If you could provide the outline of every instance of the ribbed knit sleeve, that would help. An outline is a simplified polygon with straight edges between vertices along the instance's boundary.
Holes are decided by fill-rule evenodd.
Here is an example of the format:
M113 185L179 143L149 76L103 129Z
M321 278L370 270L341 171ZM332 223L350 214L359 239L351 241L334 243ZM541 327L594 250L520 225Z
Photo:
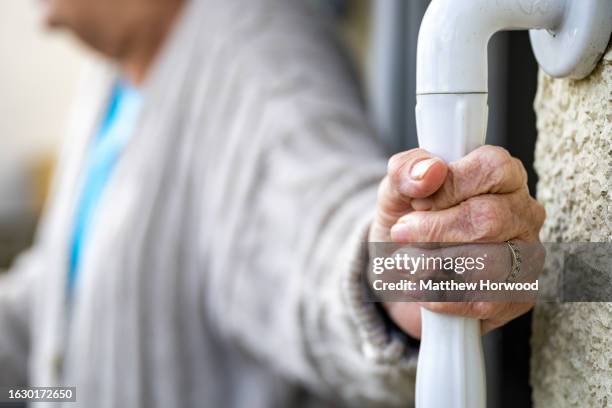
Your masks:
M226 174L218 182L225 185L226 196L217 200L225 205L225 214L214 221L215 239L213 280L207 308L225 336L290 379L300 382L321 395L336 401L342 400L353 406L408 406L413 400L416 359L417 352L387 328L379 308L365 297L363 281L368 262L367 243L368 228L376 203L377 187L385 172L385 160L368 134L371 130L356 116L344 113L333 105L303 104L297 98L280 104L284 112L270 115L280 119L269 125L263 124L263 138L268 141L258 146L247 141ZM261 136L255 131L252 138Z
M202 165L195 170L201 181L202 218L200 244L207 254L205 309L224 340L247 352L287 380L301 384L316 394L333 401L343 401L351 406L410 406L413 402L417 351L387 326L378 306L365 300L362 282L367 265L367 230L376 206L377 187L386 173L387 155L370 127L355 78L327 26L293 2L269 1L275 12L250 17L247 24L218 43L219 53L209 58L227 69L221 71L210 69L218 75L207 100L214 101L214 115L202 116L214 121L201 124L215 133L198 148Z

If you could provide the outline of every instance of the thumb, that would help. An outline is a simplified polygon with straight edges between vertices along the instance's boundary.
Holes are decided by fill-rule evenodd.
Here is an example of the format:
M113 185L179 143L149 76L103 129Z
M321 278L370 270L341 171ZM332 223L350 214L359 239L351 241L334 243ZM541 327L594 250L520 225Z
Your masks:
M444 182L448 171L446 163L423 149L413 149L395 155L389 160L387 174L381 183L378 192L376 217L370 233L370 242L377 242L389 241L389 231L399 218L412 210L411 201L415 198L425 198L436 192Z

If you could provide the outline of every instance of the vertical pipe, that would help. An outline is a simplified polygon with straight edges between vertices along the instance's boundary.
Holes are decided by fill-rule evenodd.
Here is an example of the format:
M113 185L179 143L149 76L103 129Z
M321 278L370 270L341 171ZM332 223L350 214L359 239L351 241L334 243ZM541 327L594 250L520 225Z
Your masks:
M487 48L490 38L495 32L506 29L556 28L565 12L566 0L556 0L540 4L510 0L473 0L469 1L433 0L427 11L420 30L417 57L417 100L416 115L419 145L448 162L458 160L484 142L487 124L488 71ZM422 339L417 372L416 408L484 408L486 404L484 363L479 320L437 314L422 308Z

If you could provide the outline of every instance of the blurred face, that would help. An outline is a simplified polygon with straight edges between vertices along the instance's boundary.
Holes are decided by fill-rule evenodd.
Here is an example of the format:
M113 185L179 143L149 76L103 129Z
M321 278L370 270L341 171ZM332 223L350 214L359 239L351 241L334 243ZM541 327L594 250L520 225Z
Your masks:
M46 4L45 19L49 26L67 28L73 32L86 43L104 54L112 58L120 59L131 53L138 52L138 47L146 47L148 42L155 41L157 36L163 35L163 29L167 26L168 20L172 18L184 0L44 0Z

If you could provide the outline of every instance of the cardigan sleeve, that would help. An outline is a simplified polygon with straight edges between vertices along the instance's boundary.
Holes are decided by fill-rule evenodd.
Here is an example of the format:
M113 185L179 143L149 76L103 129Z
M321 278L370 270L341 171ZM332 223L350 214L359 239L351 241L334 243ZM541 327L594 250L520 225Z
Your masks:
M300 382L316 393L335 401L344 401L353 406L408 406L413 403L417 349L387 323L379 307L365 299L363 281L368 262L367 239L369 226L375 209L377 188L386 171L386 158L360 113L347 111L324 100L290 97L272 107L262 108L263 121L237 153L228 153L229 157L235 156L226 177L219 177L219 186L208 193L225 191L226 197L216 199L225 206L211 211L221 214L214 226L213 261L206 309L226 339L269 365L291 381Z
M34 280L41 266L36 254L36 250L32 249L19 257L11 269L0 276L0 384L13 386L26 384L27 374L28 356L30 348L30 318L32 311Z
M201 180L200 210L204 215L197 242L205 276L203 295L204 311L223 341L248 354L290 382L301 384L317 395L353 406L412 406L418 349L387 323L378 306L365 300L362 281L368 262L367 242L368 228L375 209L378 186L386 173L387 154L369 123L355 75L332 32L311 13L302 10L302 2L273 1L275 10L258 23L256 18L249 19L251 29L225 36L217 54L206 57L219 67L206 101L214 101L202 116L202 146L197 155L199 164L194 179Z

